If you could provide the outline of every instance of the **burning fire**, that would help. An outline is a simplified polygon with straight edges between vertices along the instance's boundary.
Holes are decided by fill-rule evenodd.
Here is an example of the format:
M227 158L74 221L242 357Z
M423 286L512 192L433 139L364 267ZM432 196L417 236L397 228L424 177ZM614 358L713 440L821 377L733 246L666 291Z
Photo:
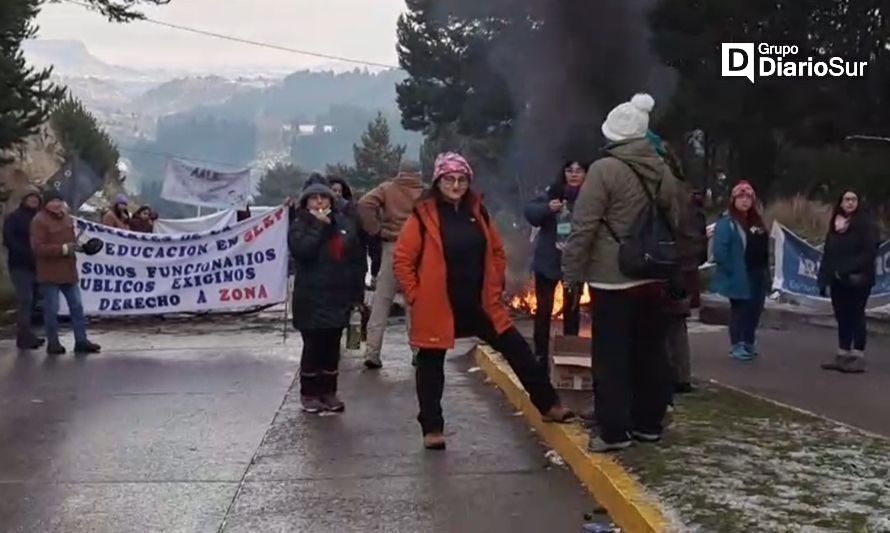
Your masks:
M531 314L535 314L538 306L533 283L529 283L525 290L522 294L513 297L509 304L511 308ZM561 318L564 305L563 285L561 281L557 286L554 296L554 302L552 314L552 318ZM585 283L580 302L581 305L586 305L591 302L591 298L588 287Z

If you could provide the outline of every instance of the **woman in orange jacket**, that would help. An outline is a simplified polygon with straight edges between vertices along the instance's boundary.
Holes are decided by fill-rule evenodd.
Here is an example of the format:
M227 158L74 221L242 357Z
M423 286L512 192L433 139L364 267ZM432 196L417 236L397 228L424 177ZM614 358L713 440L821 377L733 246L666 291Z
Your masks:
M418 418L422 428L425 448L445 449L444 424L441 405L444 383L444 363L446 350L453 348L456 338L478 337L503 354L530 395L532 401L547 421L564 422L573 417L571 411L562 405L543 368L537 364L528 343L513 325L502 299L505 280L506 257L501 239L480 198L469 188L473 175L472 168L462 156L452 153L439 154L436 160L432 190L422 196L400 234L394 253L394 273L404 293L411 312L410 344L418 350L415 362L415 376L420 412Z

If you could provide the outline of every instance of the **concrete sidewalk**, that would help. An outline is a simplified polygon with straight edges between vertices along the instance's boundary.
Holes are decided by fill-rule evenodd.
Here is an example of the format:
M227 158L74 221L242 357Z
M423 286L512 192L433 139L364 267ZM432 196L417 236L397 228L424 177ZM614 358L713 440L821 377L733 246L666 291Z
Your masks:
M299 392L292 384L299 364L300 338L292 332L283 344L280 313L266 316L103 324L94 328L94 337L105 349L99 356L47 358L42 351L18 357L11 340L0 341L0 531L9 532L302 532L384 531L389 532L502 532L577 531L594 502L568 470L551 466L538 439L479 372L469 372L472 359L459 355L448 359L445 401L448 452L423 451L417 422L413 374L403 326L389 331L384 356L386 366L380 373L363 372L358 358L347 358L342 364L341 390L348 407L343 416L311 417L299 412Z
M380 372L364 371L358 358L347 359L341 366L340 388L348 409L344 415L321 417L300 413L298 388L292 387L256 455L223 529L227 532L284 531L338 532L349 531L410 532L503 532L578 531L593 502L568 470L551 467L544 455L546 451L496 389L483 383L483 373L468 372L473 359L462 355L450 357L446 365L446 389L444 403L448 449L445 453L423 450L416 411L413 369L403 327L392 327L385 338L384 367Z

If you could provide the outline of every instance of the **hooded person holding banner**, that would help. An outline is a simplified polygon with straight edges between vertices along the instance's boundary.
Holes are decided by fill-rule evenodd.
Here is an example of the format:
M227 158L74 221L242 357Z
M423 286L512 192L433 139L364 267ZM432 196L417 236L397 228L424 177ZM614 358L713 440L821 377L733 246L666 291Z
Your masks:
M834 370L846 373L860 373L865 371L865 353L867 334L865 309L876 278L875 266L879 245L879 239L877 227L860 204L858 195L852 191L846 191L833 209L818 278L820 293L824 296L829 289L834 313L838 326L838 351L833 361L822 365L824 370Z
M338 200L324 177L311 177L306 183L296 206L289 236L290 251L295 261L295 277L293 297L293 324L303 337L303 349L300 368L301 397L303 410L309 413L330 412L342 412L346 406L337 395L341 337L353 309L362 303L364 295L364 279L367 267L364 237L355 213Z
M130 230L130 215L128 209L128 200L126 196L122 194L115 195L113 206L102 216L102 224L108 226L118 229L126 230Z
M22 197L19 208L8 216L3 225L3 244L8 250L8 268L15 291L17 304L17 329L16 344L19 349L30 350L42 347L46 340L37 337L31 330L33 306L36 299L37 286L35 268L35 260L30 243L30 228L31 222L41 209L42 203L39 190L34 187L28 187Z

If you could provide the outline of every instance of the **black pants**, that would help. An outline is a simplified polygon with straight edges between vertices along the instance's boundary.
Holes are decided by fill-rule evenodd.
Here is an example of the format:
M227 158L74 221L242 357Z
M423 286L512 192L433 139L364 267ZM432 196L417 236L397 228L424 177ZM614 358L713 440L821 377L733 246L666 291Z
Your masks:
M300 371L301 395L305 397L318 397L329 394L336 394L337 388L338 368L340 357L340 346L343 328L301 330L303 342Z
M558 397L546 373L536 362L533 354L527 342L514 326L499 336L492 331L478 333L481 339L503 355L530 396L532 402L541 413L545 413L558 402ZM416 388L420 410L418 417L424 435L431 433L441 433L445 427L441 403L444 387L444 374L445 350L433 349L419 349L415 361Z
M535 354L540 358L546 358L549 354L549 348L551 321L554 304L554 296L559 280L552 280L536 272L535 277L535 292L537 303L537 308L534 323L534 336ZM578 306L570 306L567 292L564 286L563 291L563 335L578 335L580 327L580 310ZM567 308L571 308L570 312Z
M867 338L867 330L865 309L871 291L870 287L851 287L835 283L831 287L831 299L838 328L838 341L840 350L854 350L865 351Z
M593 369L595 413L599 435L605 442L612 443L627 440L629 431L635 430L646 433L658 434L662 433L662 422L671 394L672 373L666 352L666 320L664 287L658 283L625 290L595 290L594 301Z
M10 277L15 289L17 304L17 343L18 347L26 347L35 341L37 338L32 331L32 319L36 297L38 289L35 272L28 270L10 269Z

